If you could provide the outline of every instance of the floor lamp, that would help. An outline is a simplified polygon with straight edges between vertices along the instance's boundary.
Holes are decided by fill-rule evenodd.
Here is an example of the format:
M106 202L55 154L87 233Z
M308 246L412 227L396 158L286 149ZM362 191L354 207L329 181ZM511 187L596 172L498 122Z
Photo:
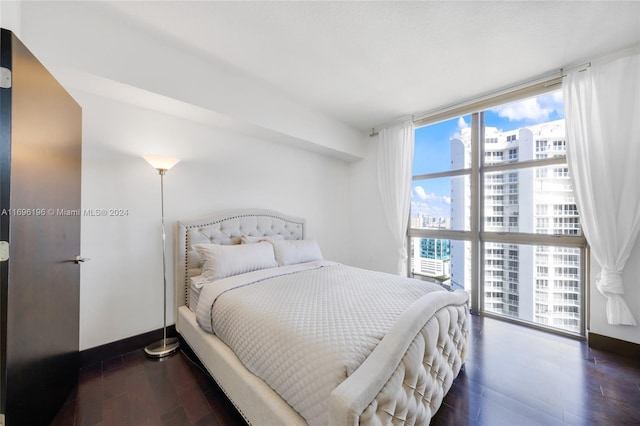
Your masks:
M180 160L176 158L151 155L146 155L142 157L148 162L159 172L161 188L161 201L162 233L163 275L164 289L163 296L164 300L163 311L164 318L163 327L163 339L147 346L144 350L147 356L153 358L162 358L176 352L179 346L179 341L177 337L167 338L166 328L166 289L167 285L166 272L166 238L164 220L164 194L163 179L166 172L171 168L177 164Z

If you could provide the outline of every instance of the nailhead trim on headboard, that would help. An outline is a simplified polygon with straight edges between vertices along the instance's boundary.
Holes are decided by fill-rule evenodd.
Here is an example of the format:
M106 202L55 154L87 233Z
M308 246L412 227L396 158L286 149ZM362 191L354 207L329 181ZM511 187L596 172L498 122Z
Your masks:
M182 221L177 222L176 255L175 265L176 269L176 307L189 303L189 292L190 278L198 273L200 265L193 265L190 261L191 245L198 243L229 244L239 244L241 236L263 236L281 234L286 239L303 239L305 235L305 219L293 217L269 210L259 209L245 209L219 212L201 219ZM191 241L194 237L194 230L198 230L198 241Z

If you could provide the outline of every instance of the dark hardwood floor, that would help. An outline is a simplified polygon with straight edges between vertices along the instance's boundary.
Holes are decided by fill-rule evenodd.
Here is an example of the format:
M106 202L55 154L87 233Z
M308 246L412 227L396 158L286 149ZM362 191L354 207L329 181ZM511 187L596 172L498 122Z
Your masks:
M432 421L434 425L612 425L640 425L640 364L638 360L591 349L584 343L488 318L472 316L471 347L464 367ZM213 381L182 352L160 361L149 360L138 350L82 369L77 387L52 424L57 425L133 425L244 425L243 420Z
M440 409L431 422L435 425L608 425L640 425L640 361L589 348L586 343L489 318L472 316L471 348L463 370L453 384Z
M149 360L142 349L81 369L78 385L52 423L57 426L87 426L91 425L108 426L151 426L155 425L176 426L196 425L200 426L213 425L247 425L213 380L194 363L184 350L161 360Z

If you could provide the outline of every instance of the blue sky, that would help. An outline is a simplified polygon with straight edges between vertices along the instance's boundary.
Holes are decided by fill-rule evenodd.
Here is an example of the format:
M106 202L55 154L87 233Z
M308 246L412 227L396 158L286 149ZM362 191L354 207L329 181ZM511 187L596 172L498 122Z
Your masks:
M450 170L450 139L460 134L461 130L471 125L471 116L467 115L417 129L415 133L415 144L413 168L414 175ZM490 127L495 127L504 131L508 131L531 125L564 118L561 90L544 95L505 105L485 111L485 126ZM450 213L450 178L444 178L424 181L414 181L412 185L412 210L411 215L416 217L419 212L432 216L441 216L448 217Z

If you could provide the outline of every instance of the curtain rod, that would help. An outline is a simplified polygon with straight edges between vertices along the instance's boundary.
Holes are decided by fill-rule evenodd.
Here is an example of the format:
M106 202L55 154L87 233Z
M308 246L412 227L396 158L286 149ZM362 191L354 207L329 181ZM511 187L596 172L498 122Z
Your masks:
M484 94L464 101L448 105L444 107L413 115L412 116L414 124L419 124L425 122L431 117L442 115L448 112L467 107L472 105L490 101L492 99L500 97L512 92L521 91L538 86L542 88L550 87L561 83L561 79L567 75L567 73L576 70L583 71L587 69L591 66L591 62L587 62L582 64L565 68L522 82L493 91ZM372 128L369 137L377 136L379 132Z
M562 74L562 78L567 76L569 72L577 71L580 72L585 71L589 68L591 67L591 62L586 62L586 63L574 66L566 67L561 69Z
M511 92L514 92L538 85L545 85L562 77L562 70L558 70L550 73L496 90L488 92L478 96L440 108L433 110L417 114L414 123L419 123L425 121L430 117L447 113L447 112L468 107L472 105L488 101L488 100L499 97Z

